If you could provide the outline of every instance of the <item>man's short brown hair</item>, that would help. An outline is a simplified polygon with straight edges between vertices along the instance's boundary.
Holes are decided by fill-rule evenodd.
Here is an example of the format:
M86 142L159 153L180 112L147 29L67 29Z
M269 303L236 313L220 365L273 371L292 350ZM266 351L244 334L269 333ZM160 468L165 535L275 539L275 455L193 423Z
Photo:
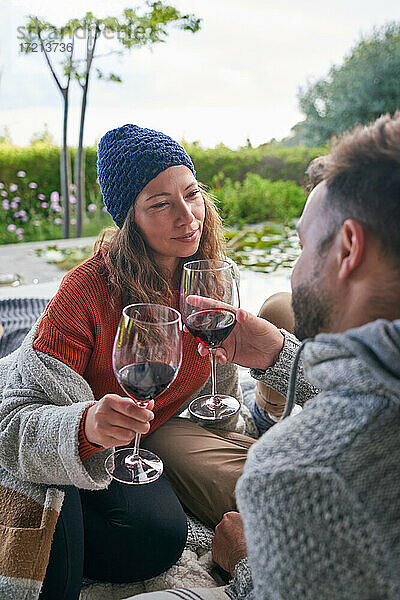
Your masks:
M345 219L352 218L361 223L378 239L385 254L395 260L395 266L400 267L400 110L394 116L384 115L368 126L358 126L352 131L339 138L334 144L331 153L314 166L315 174L326 182L327 190L327 207L337 231Z

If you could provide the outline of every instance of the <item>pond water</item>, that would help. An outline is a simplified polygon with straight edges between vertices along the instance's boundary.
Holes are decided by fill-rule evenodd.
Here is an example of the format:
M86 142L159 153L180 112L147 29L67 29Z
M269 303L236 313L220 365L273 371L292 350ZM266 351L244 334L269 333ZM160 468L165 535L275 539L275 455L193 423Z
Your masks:
M257 314L264 300L274 293L281 291L290 291L290 278L292 268L300 253L300 248L298 238L294 224L288 226L272 223L265 223L252 226L247 226L240 230L229 230L226 234L229 256L239 265L241 276L240 290L241 300L241 306L252 313Z
M241 307L254 314L258 313L264 301L273 294L281 291L290 292L290 278L291 272L287 269L279 269L272 273L260 273L247 269L240 268L240 273L241 277L240 282L240 291Z
M257 272L272 273L278 270L290 270L300 254L300 248L295 225L284 225L272 223L266 223L247 227L239 230L227 230L226 235L229 256L239 265Z

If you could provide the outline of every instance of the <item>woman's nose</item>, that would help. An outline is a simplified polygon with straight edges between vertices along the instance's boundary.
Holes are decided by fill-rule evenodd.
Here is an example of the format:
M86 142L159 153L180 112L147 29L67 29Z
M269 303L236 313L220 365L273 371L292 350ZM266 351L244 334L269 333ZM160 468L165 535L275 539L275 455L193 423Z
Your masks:
M194 217L193 213L190 207L185 201L183 198L179 203L178 205L177 212L177 219L179 223L190 223L193 221Z

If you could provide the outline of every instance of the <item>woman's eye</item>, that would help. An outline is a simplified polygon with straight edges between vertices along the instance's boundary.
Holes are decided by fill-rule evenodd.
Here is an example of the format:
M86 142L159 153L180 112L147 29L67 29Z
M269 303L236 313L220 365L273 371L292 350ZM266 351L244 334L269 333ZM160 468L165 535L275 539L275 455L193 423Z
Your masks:
M167 205L169 203L165 202L162 202L158 203L154 205L153 204L151 208L159 208Z
M200 194L200 190L198 189L196 190L195 190L189 193L189 194L186 196L190 198L196 196L199 192Z

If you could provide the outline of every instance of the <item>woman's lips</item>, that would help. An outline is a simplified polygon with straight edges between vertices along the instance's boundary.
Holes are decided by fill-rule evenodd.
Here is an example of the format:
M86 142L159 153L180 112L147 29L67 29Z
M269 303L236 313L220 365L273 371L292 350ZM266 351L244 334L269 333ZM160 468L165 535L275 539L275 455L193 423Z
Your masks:
M199 228L183 236L173 238L174 240L182 242L193 242L196 238L198 234L199 230Z

